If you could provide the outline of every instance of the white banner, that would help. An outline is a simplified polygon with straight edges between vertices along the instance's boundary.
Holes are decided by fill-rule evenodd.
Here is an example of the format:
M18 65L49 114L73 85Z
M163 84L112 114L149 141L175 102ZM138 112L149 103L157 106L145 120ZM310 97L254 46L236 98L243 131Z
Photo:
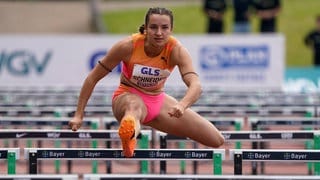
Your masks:
M91 69L103 55L105 55L115 42L127 36L127 35L41 35L34 36L25 35L2 35L0 38L0 86L80 86ZM189 51L193 59L193 63L199 75L204 87L215 87L221 89L237 90L244 89L264 89L269 88L276 89L280 89L282 85L284 77L284 48L285 46L284 37L280 35L243 35L239 36L233 35L220 36L210 35L177 35L177 37ZM117 67L114 71L100 82L99 85L108 86L117 86L119 82L120 67ZM169 78L167 86L184 86L177 69Z

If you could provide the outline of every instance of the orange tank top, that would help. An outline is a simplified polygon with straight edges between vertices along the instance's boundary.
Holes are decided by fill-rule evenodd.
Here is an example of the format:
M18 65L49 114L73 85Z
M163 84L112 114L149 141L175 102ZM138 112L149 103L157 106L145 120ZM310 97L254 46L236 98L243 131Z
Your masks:
M132 83L143 89L159 89L163 87L166 80L172 72L174 67L169 66L171 52L177 42L175 38L171 36L162 51L158 56L154 57L148 57L144 50L144 45L145 35L139 34L132 34L133 44L133 50L132 55L129 61L123 62L122 67L122 72L125 77Z

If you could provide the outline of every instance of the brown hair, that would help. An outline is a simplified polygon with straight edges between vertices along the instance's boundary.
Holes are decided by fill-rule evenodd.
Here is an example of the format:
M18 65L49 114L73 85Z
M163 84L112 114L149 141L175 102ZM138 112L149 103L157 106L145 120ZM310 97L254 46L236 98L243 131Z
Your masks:
M144 35L145 25L147 25L149 21L150 15L155 14L164 15L168 15L170 18L171 28L173 28L173 14L171 10L164 8L156 7L154 8L149 8L149 10L147 12L145 16L145 24L143 24L139 27L139 31L142 35L143 33Z

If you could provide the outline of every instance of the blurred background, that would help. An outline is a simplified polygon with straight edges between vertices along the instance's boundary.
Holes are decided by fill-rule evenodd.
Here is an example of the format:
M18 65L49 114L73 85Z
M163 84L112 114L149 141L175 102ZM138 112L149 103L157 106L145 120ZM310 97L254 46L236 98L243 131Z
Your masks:
M51 0L4 0L0 2L0 32L3 37L10 35L66 35L70 36L79 35L129 35L138 31L138 27L143 23L145 14L148 7L160 6L169 8L173 10L175 19L174 26L174 35L204 35L208 34L208 14L204 11L205 0L164 0L160 1L152 0L72 0L61 0L57 1ZM262 34L278 34L284 38L284 45L282 46L284 55L282 62L286 68L282 73L284 73L284 81L288 81L289 78L298 78L302 74L310 74L304 84L313 84L308 89L313 89L318 88L318 78L319 72L314 69L315 64L313 56L315 50L313 48L315 41L306 42L306 38L309 33L316 29L316 19L319 14L319 9L320 1L316 0L308 0L304 1L296 0L280 0L279 5L275 6L277 10L275 17L275 27L274 32L269 32L265 33L260 31L260 16L256 4L261 3L260 0L240 0L240 5L242 2L252 2L246 7L238 7L244 9L247 20L249 31L245 33L234 33L235 17L235 6L233 0L218 0L216 5L221 14L220 21L223 22L223 30L214 34L225 35L240 34L240 36L254 35L265 36ZM221 3L225 6L221 9ZM268 3L264 6L271 6Z
M74 34L91 33L114 34L129 34L137 31L138 26L143 23L145 13L148 7L157 6L162 6L167 7L173 10L175 16L174 33L179 34L202 34L206 33L206 16L203 10L203 0L164 0L160 1L152 0L82 0L60 0L56 1L52 0L2 0L0 3L0 33L5 34L17 33L30 34ZM308 0L304 1L296 0L281 0L281 10L278 16L278 33L283 33L286 39L286 65L290 67L295 66L312 66L312 52L304 43L304 38L308 32L315 28L315 19L319 12L320 1L316 0ZM233 19L234 13L231 0L226 0L227 6L224 18L225 24L225 30L223 33L228 34L232 33ZM253 9L251 11L250 22L252 25L252 33L259 33L258 23L258 19Z

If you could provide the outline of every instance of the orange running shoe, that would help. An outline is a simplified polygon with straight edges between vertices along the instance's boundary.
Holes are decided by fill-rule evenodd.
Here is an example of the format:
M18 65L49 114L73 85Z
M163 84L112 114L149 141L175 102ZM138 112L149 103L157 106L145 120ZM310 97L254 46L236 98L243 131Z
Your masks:
M129 115L128 115L124 117L123 118L121 121L120 126L118 130L118 133L121 139L122 143L123 152L125 157L131 157L134 155L135 145L136 147L135 129L135 119L133 116Z

